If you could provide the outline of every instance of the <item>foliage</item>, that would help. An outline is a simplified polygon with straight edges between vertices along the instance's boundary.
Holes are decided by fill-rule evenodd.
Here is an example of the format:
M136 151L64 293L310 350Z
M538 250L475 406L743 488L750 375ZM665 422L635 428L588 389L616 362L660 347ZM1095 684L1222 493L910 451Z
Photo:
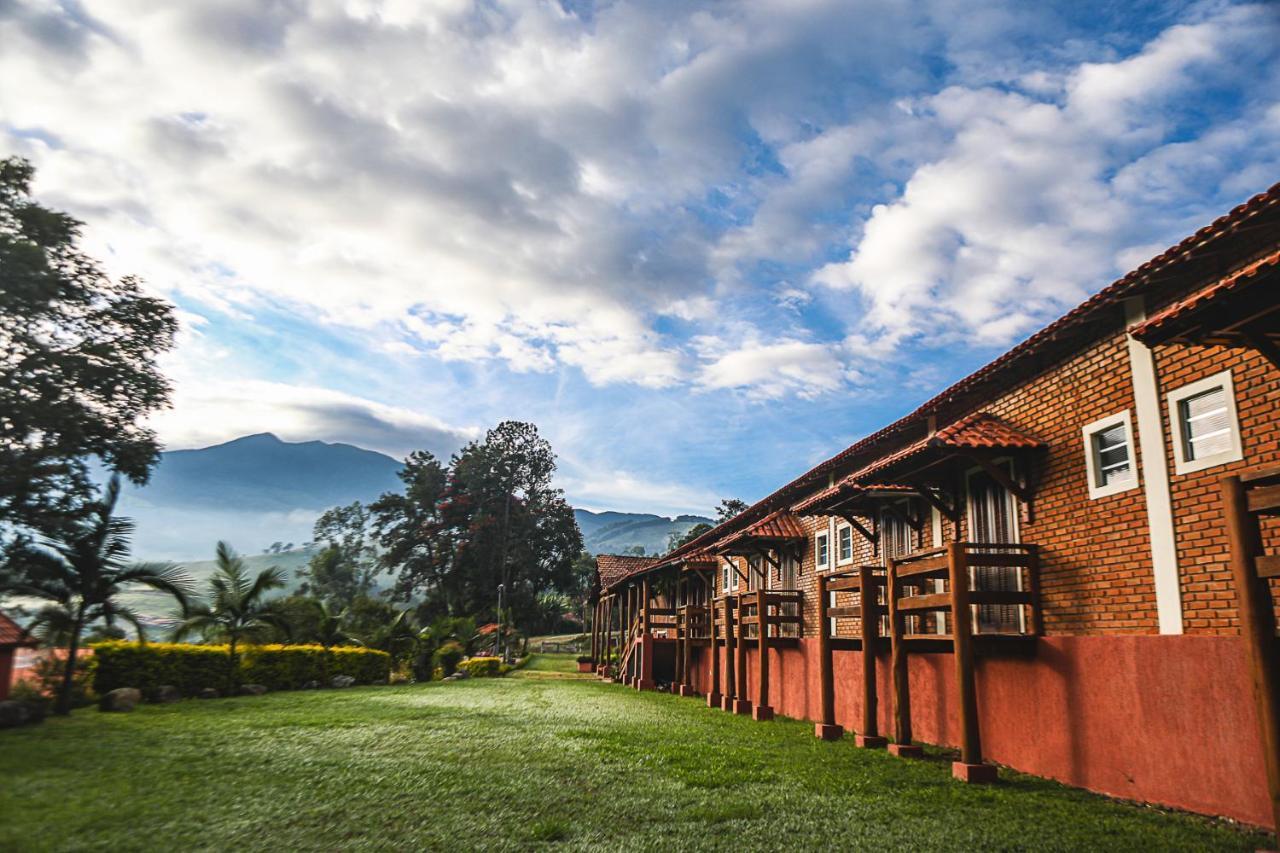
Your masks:
M537 596L547 591L573 591L577 580L573 566L582 550L582 539L572 512L560 491L551 487L556 461L550 446L532 424L507 421L466 446L445 466L428 453L413 453L401 474L406 493L385 495L371 505L385 564L397 573L396 594L401 601L415 595L423 600L424 616L495 613L498 586L504 586L506 603L521 623L537 610Z
M32 165L19 157L0 160L0 413L0 536L26 529L57 537L64 525L95 508L88 461L97 456L111 470L142 484L160 452L154 431L144 425L144 416L168 404L171 387L158 370L156 358L172 346L177 325L171 305L144 294L137 278L110 279L79 247L82 224L68 215L41 206L31 199Z
M63 526L59 538L46 538L38 545L27 543L22 548L25 577L0 582L0 594L11 593L49 601L38 613L33 627L52 638L66 641L68 652L56 706L57 713L68 714L73 702L75 664L84 628L100 621L109 628L121 621L131 625L143 639L146 629L135 613L118 600L124 590L141 585L172 596L185 613L193 584L190 577L171 564L131 563L129 557L133 522L114 515L120 487L119 477L112 476L100 500L94 502L86 515Z
M668 541L668 551L672 551L692 541L712 529L711 525L704 522L700 522L692 526L683 534L673 531L670 535Z
M504 665L500 658L489 656L464 659L458 665L458 669L465 672L472 677L494 677L504 674L501 670Z
M477 641L476 621L469 617L459 617L439 616L418 633L413 666L415 676L420 680L431 680L435 669L438 665L435 658L436 651L444 644L451 642L461 646L465 656L474 653Z
M32 666L28 677L14 685L9 698L42 701L57 697L65 676L65 665L63 660L52 654L39 656ZM97 698L92 687L97 660L91 655L80 652L77 658L72 684L70 705L73 709L93 705Z
M273 690L298 689L312 682L324 683L333 675L349 675L362 684L387 683L390 671L390 656L383 652L359 647L342 647L327 649L319 645L267 645L246 647L238 657L236 677L229 676L231 655L229 646L164 643L141 644L121 642L109 642L94 646L96 665L94 688L99 694L119 687L136 687L149 696L161 685L173 685L190 697L206 686L225 691L239 683L262 684Z
M457 669L459 664L466 655L464 647L456 641L448 641L436 649L433 658L434 665L442 670L446 677L453 674Z
M716 510L716 520L717 524L726 522L739 515L750 507L748 504L740 499L732 498L728 499L722 499Z
M297 573L302 582L300 591L314 596L335 607L350 607L359 597L368 597L373 590L375 578L380 569L371 527L370 512L358 501L346 506L335 507L322 514L314 524L313 535L316 543L323 543L323 547L311 559L307 568Z
M209 579L209 600L192 607L173 633L175 641L197 632L208 640L226 640L229 648L228 668L230 680L234 685L239 672L236 647L242 642L260 640L274 629L289 632L289 627L265 597L268 592L285 586L285 574L276 567L265 568L252 578L244 562L225 541L219 541L216 546L216 569Z
M945 753L929 750L930 761L905 761L856 747L851 737L829 743L814 741L812 723L780 718L764 726L746 718L709 712L702 702L604 685L584 676L542 677L524 670L508 679L478 679L447 687L430 684L337 691L280 693L270 697L144 707L126 716L87 712L0 734L0 850L129 850L148 846L176 850L531 850L530 828L540 821L562 820L567 849L630 850L836 850L1250 851L1276 847L1274 835L1187 814L1116 801L1002 769L1000 785L972 786L954 782ZM436 792L424 814L420 792Z

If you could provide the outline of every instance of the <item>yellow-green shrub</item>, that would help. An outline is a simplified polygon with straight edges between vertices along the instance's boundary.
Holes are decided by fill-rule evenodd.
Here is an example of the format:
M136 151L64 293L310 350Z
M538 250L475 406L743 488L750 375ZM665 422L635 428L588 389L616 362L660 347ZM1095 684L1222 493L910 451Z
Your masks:
M459 663L459 669L466 672L472 677L493 677L502 674L502 662L500 658L495 656L477 657L464 660Z
M94 688L99 694L119 687L138 687L145 695L162 685L173 685L189 696L208 686L221 690L228 688L229 670L228 646L150 643L143 645L119 641L94 645L96 665ZM360 647L334 647L327 655L320 645L273 645L245 646L237 650L240 683L262 684L273 690L296 689L312 681L320 682L337 675L349 675L361 684L386 683L390 672L390 657L386 652Z

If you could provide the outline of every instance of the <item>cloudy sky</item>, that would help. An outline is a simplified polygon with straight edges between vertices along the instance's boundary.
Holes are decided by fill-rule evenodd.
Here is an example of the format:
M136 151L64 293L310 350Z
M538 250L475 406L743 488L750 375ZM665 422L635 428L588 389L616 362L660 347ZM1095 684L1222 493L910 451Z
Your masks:
M504 417L536 421L561 456L561 484L579 507L706 512L720 496L754 499L905 411L1236 203L1280 179L1280 5L1215 2L1029 4L1018 0L677 2L325 0L134 2L0 0L0 155L21 154L36 162L38 197L85 219L87 245L115 274L136 273L179 306L184 332L166 367L177 383L175 407L155 420L170 447L196 447L251 432L346 441L400 455L419 446L445 453Z

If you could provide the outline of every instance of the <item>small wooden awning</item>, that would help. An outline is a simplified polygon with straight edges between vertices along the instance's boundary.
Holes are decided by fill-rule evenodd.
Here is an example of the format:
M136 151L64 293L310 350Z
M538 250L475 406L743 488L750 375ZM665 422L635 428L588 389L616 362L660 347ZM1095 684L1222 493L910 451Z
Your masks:
M754 556L764 550L780 547L791 542L807 539L807 534L803 524L797 516L782 509L766 516L758 521L716 543L711 550L720 555L741 555Z
M1196 291L1186 298L1167 307L1130 330L1134 338L1149 346L1171 344L1253 348L1280 368L1280 248Z
M874 515L880 501L912 497L918 490L911 486L891 484L871 484L861 485L846 477L832 486L792 506L791 511L798 516L821 516Z

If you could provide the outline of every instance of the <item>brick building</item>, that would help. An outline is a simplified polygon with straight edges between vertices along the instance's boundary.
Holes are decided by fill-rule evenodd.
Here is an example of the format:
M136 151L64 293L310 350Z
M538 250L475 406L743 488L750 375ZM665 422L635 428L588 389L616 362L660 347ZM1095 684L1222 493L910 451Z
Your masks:
M976 782L990 776L992 762L1102 792L1275 826L1241 634L1218 480L1241 470L1280 466L1280 189L1277 184L1105 288L1068 314L904 417L826 460L734 518L660 559L624 565L602 556L595 650L601 673L643 687L666 685L724 708L768 720L774 712L815 721L819 737L856 731L860 744L912 754L911 741L961 747L955 775ZM1270 518L1264 532L1280 534Z

